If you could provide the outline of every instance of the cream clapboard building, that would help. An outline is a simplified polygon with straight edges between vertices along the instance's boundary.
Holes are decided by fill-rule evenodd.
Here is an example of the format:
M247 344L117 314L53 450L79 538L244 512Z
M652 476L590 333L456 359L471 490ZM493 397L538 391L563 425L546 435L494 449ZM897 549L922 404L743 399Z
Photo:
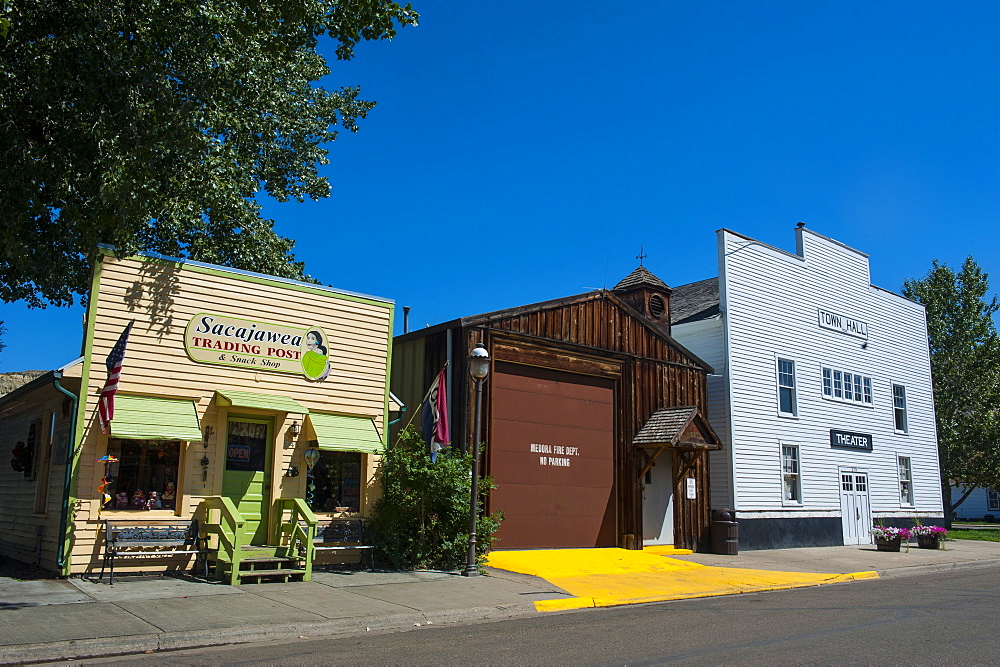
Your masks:
M302 499L320 516L364 517L374 501L373 475L383 440L390 400L386 380L389 369L393 306L390 300L206 264L151 255L119 259L106 248L95 266L81 360L45 375L0 399L0 454L9 461L19 444L21 471L5 465L0 472L0 553L67 574L91 573L101 567L104 520L170 521L198 518L206 530L211 522L207 508L233 506L245 522L246 544L268 545ZM98 418L98 401L108 375L104 360L132 321L110 433L103 433ZM313 489L307 489L307 450L318 450Z
M872 523L911 526L914 519L939 522L943 516L925 313L922 305L871 284L868 255L799 225L796 231L796 253L788 252L725 229L718 231L719 277L672 289L672 336L716 369L709 379L709 420L726 446L711 455L712 507L736 510L742 549L869 543Z

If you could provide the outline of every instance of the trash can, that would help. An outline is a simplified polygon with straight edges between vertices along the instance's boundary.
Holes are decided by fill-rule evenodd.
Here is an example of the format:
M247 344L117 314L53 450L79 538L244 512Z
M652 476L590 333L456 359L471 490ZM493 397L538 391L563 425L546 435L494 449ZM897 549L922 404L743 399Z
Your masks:
M712 553L722 555L738 555L738 524L735 519L735 513L728 509L720 509L713 512L711 526L711 541Z

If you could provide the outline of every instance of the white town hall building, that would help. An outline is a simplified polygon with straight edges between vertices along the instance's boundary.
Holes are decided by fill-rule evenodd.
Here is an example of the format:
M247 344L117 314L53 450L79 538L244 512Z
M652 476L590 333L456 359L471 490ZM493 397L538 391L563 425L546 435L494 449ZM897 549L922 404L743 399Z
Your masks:
M709 419L725 448L711 453L711 507L735 509L742 549L869 543L872 524L911 526L915 518L925 523L940 522L943 515L925 313L924 306L871 284L868 255L806 228L801 222L796 231L796 253L787 252L725 229L717 231L719 277L673 288L670 298L672 336L716 369L709 379Z

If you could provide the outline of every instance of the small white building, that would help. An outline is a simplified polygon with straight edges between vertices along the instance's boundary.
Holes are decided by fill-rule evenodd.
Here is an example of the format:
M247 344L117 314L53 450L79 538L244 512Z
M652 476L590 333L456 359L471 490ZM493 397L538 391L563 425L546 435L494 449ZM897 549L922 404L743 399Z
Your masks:
M977 521L987 520L994 521L1000 518L1000 490L980 487L972 490L967 497L958 507L955 511L955 519ZM961 485L952 485L952 496L953 502L968 492L968 488Z
M871 284L868 255L799 225L796 231L796 253L787 252L723 228L718 234L719 277L673 288L671 296L672 336L716 369L709 379L709 419L725 448L711 454L711 507L735 509L742 548L753 549L869 543L872 524L911 526L915 517L924 523L941 521L943 514L925 312L924 306Z

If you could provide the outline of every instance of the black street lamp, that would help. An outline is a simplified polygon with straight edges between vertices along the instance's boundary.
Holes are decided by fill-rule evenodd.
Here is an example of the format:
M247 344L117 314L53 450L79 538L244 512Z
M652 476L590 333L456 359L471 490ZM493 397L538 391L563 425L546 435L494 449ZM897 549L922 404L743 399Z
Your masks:
M472 452L472 471L470 509L470 531L467 561L463 576L477 576L479 572L476 560L476 542L478 502L479 462L479 446L481 435L481 418L482 390L483 384L489 373L490 367L490 357L483 343L478 343L469 355L469 371L476 384L474 423L474 434Z

